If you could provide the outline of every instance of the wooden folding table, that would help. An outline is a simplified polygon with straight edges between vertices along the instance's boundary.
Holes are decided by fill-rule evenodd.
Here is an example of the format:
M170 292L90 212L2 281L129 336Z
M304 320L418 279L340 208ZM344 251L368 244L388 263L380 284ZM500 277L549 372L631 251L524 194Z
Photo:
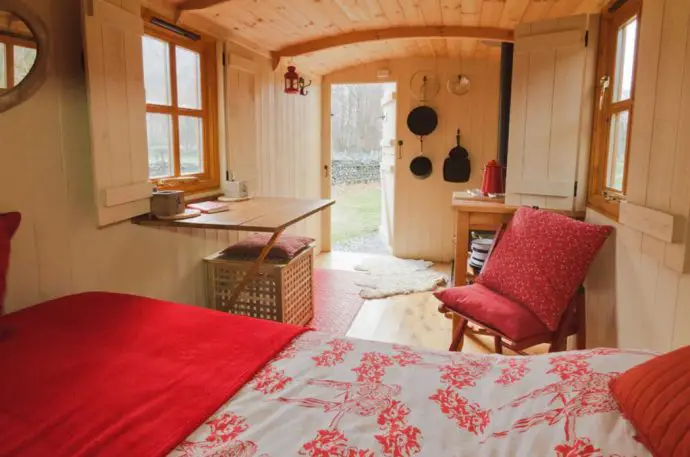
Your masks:
M273 233L270 240L262 250L256 261L251 264L239 285L235 288L228 302L234 304L241 292L256 274L281 234L290 226L333 205L335 200L265 197L257 197L243 202L229 203L230 210L211 214L204 214L190 219L174 220L160 220L149 214L138 217L133 220L135 224L146 226L156 226L175 227Z

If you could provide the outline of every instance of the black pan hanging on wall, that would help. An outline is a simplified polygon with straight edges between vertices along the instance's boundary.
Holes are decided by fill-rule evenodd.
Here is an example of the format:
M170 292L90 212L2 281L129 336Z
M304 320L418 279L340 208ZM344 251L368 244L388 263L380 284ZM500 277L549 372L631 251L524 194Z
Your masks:
M443 174L445 182L458 183L465 183L469 181L471 172L470 156L468 150L460 145L460 129L458 129L456 136L456 146L450 150L448 159L447 157L444 162Z
M420 137L420 155L412 160L410 164L410 170L413 175L420 179L426 179L432 174L433 168L431 160L424 155L423 145L424 137L429 135L434 132L438 125L438 115L434 109L423 104L429 97L435 95L438 91L438 82L432 74L424 72L420 72L413 76L411 83L413 94L417 93L422 104L414 109L408 114L407 121L408 129L414 134ZM419 86L418 91L414 86Z
M433 167L432 163L430 159L424 155L423 146L423 135L420 139L420 155L416 157L411 161L410 166L410 171L416 178L421 179L425 179L429 177L432 173Z

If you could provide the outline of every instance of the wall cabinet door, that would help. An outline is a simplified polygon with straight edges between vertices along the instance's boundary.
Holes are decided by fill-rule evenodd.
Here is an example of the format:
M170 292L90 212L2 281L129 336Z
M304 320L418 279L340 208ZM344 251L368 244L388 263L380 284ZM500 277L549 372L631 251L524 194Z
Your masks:
M516 32L506 193L506 202L515 205L526 205L565 210L584 210L586 203L586 182L595 87L596 53L599 21L597 16L582 16L519 25Z

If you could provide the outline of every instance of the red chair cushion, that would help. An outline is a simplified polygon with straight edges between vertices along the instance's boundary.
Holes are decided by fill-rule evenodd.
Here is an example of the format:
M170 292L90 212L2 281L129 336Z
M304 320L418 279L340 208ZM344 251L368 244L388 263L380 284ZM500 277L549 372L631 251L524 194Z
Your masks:
M223 253L224 256L232 258L251 259L257 258L270 239L273 234L265 233L249 235L247 238L227 248ZM267 258L281 260L291 260L298 254L313 243L315 240L311 238L285 235L284 234L279 237L277 242L270 251Z
M633 425L640 439L655 456L684 457L690 456L690 345L650 360L627 371L610 383L612 393L624 415Z
M14 234L20 225L21 219L20 213L14 212L0 214L0 315L4 315L4 300L6 289L6 277L9 267L11 240Z
M584 223L556 213L523 207L518 209L514 217L490 256L476 282L481 284L502 295L529 308L549 330L555 331L565 310L585 278L588 269L596 254L612 231L612 227Z
M470 286L458 287L439 291L434 294L446 307L472 320L498 331L512 340L517 342L533 337L550 333L537 316L521 305L501 296L480 284L474 284Z

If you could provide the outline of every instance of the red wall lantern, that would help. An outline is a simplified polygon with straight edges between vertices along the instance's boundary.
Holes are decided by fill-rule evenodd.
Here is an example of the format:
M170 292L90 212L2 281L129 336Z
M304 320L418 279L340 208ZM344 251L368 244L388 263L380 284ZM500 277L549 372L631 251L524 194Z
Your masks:
M296 71L296 66L288 66L288 71L284 75L285 81L285 85L284 92L287 94L296 94L300 92L300 86L299 82L300 78Z

